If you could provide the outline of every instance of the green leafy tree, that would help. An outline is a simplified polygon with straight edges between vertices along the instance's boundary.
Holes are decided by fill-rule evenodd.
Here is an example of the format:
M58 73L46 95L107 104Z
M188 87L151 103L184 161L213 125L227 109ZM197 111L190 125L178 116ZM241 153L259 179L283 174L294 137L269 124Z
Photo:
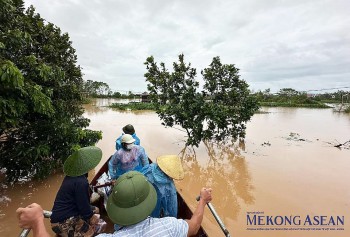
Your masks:
M152 56L148 58L145 63L148 72L145 75L151 101L154 105L163 125L171 127L178 125L182 127L187 133L187 138L186 145L191 145L198 146L200 142L205 140L214 139L221 141L229 137L235 139L245 137L245 124L258 109L258 105L254 98L250 96L247 83L239 78L238 72L239 70L232 65L221 64L219 57L215 57L209 67L202 71L202 75L205 83L203 90L199 92L199 83L196 79L196 69L192 68L190 63L186 64L184 61L184 55L179 55L179 61L173 63L173 72L170 73L166 68L164 63L160 63L159 67Z
M59 167L72 151L80 147L95 144L101 137L101 132L85 129L89 124L89 120L82 117L83 112L82 103L82 91L83 81L80 67L76 65L77 59L67 33L62 34L61 30L52 23L48 23L37 14L33 6L24 11L24 5L22 0L0 0L0 112L0 166L6 170L6 176L10 182L25 177L36 177L41 178L50 174L55 168Z
M149 82L148 87L150 99L155 106L157 113L161 119L163 125L171 127L178 125L185 129L188 137L187 144L190 145L198 145L202 138L203 134L203 127L204 113L200 112L204 104L204 99L203 95L198 93L197 90L199 84L195 79L196 71L190 64L186 65L184 61L184 55L179 55L179 63L174 62L173 65L174 72L170 73L168 71L165 67L164 63L160 63L160 69L156 64L153 57L149 57L146 62L148 73L145 74L146 80Z
M120 92L114 92L112 95L112 97L119 98L123 97L122 96Z
M280 102L286 102L290 103L292 102L292 98L294 98L298 96L299 94L299 92L294 89L290 88L284 88L280 89L278 93L277 93L279 101Z
M85 82L84 80L83 86L83 90L88 96L95 97L107 97L112 95L112 91L110 89L108 84L104 82L92 81L93 80L88 80Z
M208 129L206 129L206 138L214 137L218 140L223 140L227 137L231 137L235 140L240 137L244 139L245 135L246 123L259 108L258 104L254 97L250 95L249 86L244 80L240 79L239 70L232 64L222 64L219 57L215 57L209 67L203 70L202 73L205 84L204 85L204 94L211 98L210 103L205 103L204 111L208 111L206 115L206 120L208 125Z

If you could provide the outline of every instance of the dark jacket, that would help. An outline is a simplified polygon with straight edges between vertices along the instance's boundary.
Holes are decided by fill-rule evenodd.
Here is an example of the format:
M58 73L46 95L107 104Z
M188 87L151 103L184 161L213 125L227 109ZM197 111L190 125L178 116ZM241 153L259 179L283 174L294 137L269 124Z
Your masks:
M87 179L85 175L81 175L83 176L73 177L65 176L61 186L58 192L52 209L51 222L52 223L62 222L71 217L76 217L80 216L82 219L86 220L90 219L93 214L90 204L89 191L89 184Z

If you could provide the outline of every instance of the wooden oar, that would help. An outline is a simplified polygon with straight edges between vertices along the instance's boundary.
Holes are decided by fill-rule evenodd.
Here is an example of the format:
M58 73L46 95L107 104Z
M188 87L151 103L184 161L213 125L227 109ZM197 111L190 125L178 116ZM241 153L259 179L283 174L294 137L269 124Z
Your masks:
M90 196L90 203L92 203L92 204L96 202L100 199L101 195L97 192L97 189L100 188L110 186L114 185L113 184L113 182L105 182L107 183L97 185L95 186L91 186L92 194Z
M99 188L113 185L113 182L106 182L106 183L94 186L92 186L93 191L96 191L98 187Z
M31 229L23 229L19 236L20 237L27 237ZM52 213L51 211L43 210L43 214L45 218L50 218L50 217Z
M229 232L220 218L216 212L212 204L211 203L207 203L208 208L209 208L213 215L216 220L220 226L220 227L224 233L226 235L224 236L230 237L230 236Z
M209 202L208 204L207 202L207 205L217 222L224 233L226 237L230 237L230 233L229 232L225 226L223 222L215 210L213 205ZM200 196L199 196L195 199L198 201L200 200Z

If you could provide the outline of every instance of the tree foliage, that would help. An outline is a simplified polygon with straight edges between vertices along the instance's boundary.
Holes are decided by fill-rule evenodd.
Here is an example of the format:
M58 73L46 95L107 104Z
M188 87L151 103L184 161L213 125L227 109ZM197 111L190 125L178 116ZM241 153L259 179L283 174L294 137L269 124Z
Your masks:
M196 79L197 74L195 68L192 68L190 63L186 64L184 61L184 55L179 55L179 61L173 63L173 71L169 72L166 68L164 63L157 64L152 56L148 58L145 63L148 72L145 75L151 100L154 105L163 125L171 127L175 125L179 125L187 132L187 138L186 145L193 145L197 146L202 140L214 139L220 141L229 138L237 139L245 137L246 122L250 120L251 116L258 110L258 105L254 98L250 96L249 92L248 85L244 80L240 79L239 70L233 64L222 64L219 57L215 57L210 65L201 72L204 82L203 90L199 92L199 83Z
M25 12L23 0L0 0L0 130L0 166L5 169L8 180L13 181L23 177L45 177L55 168L59 166L72 151L80 147L94 144L102 137L100 132L85 129L89 124L89 119L83 118L82 99L81 93L83 82L81 70L77 64L77 58L67 33L62 33L60 29L51 23L48 23L36 13L33 6L29 7Z
M90 80L87 80L87 81L83 83L83 89L86 94L87 92L87 95L92 97L107 96L111 96L112 94L112 92L107 83L103 82L94 81Z

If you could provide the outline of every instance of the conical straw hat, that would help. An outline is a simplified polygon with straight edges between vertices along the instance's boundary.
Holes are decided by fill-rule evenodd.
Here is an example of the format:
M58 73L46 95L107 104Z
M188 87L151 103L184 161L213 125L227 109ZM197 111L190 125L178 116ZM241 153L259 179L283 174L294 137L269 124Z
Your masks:
M97 147L92 146L88 147L85 147L78 150L68 157L64 164L64 173L68 176L74 177L82 175L89 172L92 169L96 167L99 163L102 157L102 150Z
M184 178L184 171L182 166L181 161L177 155L162 155L164 156L159 156L157 159L157 163L160 169L170 177L177 180L180 180Z

